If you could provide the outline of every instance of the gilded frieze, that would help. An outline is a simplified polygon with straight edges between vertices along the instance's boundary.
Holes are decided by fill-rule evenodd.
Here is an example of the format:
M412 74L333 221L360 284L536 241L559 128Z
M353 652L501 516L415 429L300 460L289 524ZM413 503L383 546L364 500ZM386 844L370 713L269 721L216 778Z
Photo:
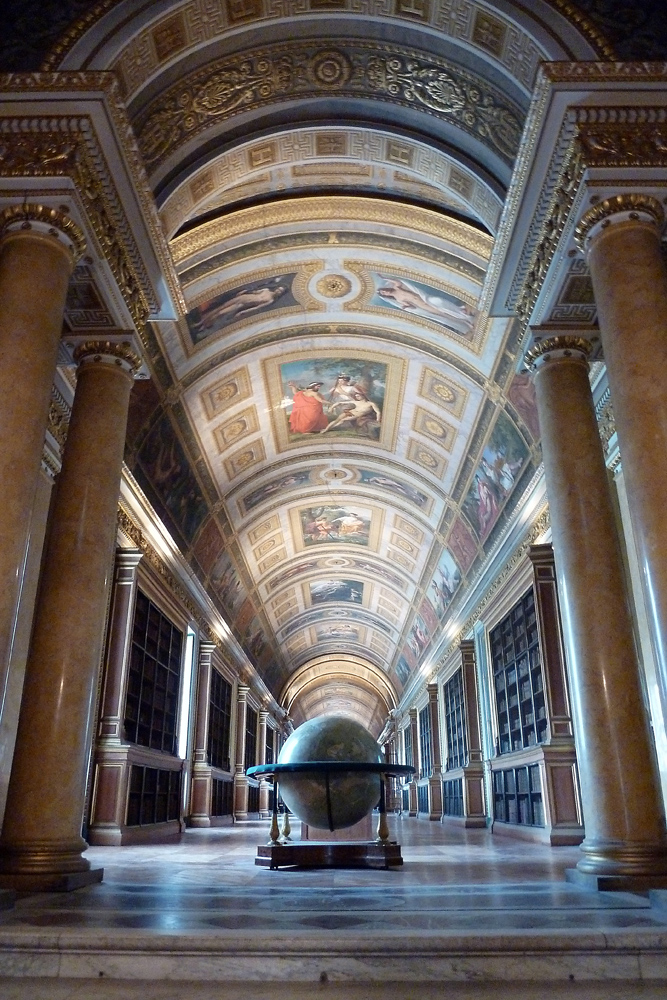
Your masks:
M353 40L340 40L336 49L316 40L285 47L281 44L226 57L193 72L159 95L143 112L135 124L139 145L150 173L154 171L181 146L222 121L281 100L328 96L359 97L393 103L445 117L492 149L509 165L514 161L521 133L522 109L508 100L502 91L467 70L450 66L445 60L397 46L360 43Z

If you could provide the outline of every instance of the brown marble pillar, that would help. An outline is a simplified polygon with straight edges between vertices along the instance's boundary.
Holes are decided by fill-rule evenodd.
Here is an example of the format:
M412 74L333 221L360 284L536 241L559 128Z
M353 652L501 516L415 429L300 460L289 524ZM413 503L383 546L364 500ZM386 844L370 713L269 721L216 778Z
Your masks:
M409 711L409 726L412 751L412 763L415 768L414 774L409 784L409 816L417 816L418 810L418 800L417 787L419 775L419 749L418 726L418 716L417 709L413 707Z
M246 820L248 815L248 781L245 774L245 741L247 717L247 697L250 687L239 683L237 690L236 750L235 758L234 795L234 814L235 820Z
M105 669L100 717L95 755L95 777L92 814L88 834L89 842L94 845L112 846L121 844L126 795L127 761L123 730L123 718L131 643L137 580L137 568L143 556L142 550L132 548L120 548L116 553Z
M0 411L0 483L2 487L2 512L0 518L0 711L4 702L31 515L44 443L50 397L63 321L63 314L68 283L75 263L85 250L83 234L64 213L39 205L27 204L0 211Z
M214 642L202 641L199 645L196 715L194 745L194 755L191 800L190 825L197 828L206 828L211 826L210 814L212 783L211 768L208 756L208 740L212 659L216 646Z
M92 703L96 689L116 533L116 519L129 397L138 360L127 346L98 343L77 347L78 377L68 436L55 494L26 675L4 825L0 845L0 884L28 890L70 889L101 878L101 869L93 873L81 853L87 846L81 835L87 771L89 762Z
M571 335L545 339L528 353L533 369L539 415L547 493L550 506L553 542L568 662L586 832L578 871L595 876L611 876L620 881L667 875L667 845L657 770L643 698L611 497L588 377L588 343Z
M438 684L434 682L427 685L430 729L432 772L429 778L429 820L439 820L442 816L443 807L442 792L442 764Z
M578 238L588 260L598 314L598 320L641 575L653 648L656 658L663 710L667 715L667 534L665 530L664 507L667 494L667 388L664 377L667 370L667 272L659 244L664 215L661 204L650 196L629 193L598 203L586 213L578 229Z

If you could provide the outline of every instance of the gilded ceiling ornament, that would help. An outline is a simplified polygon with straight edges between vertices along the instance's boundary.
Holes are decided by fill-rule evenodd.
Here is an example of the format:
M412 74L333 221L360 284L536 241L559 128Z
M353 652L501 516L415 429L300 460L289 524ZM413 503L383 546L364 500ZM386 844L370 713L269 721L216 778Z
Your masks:
M342 275L334 275L328 274L318 280L316 287L317 292L321 295L328 298L339 298L346 295L351 291L352 285L348 278Z
M185 76L150 102L135 124L139 142L148 170L154 170L183 144L213 126L218 120L280 100L329 94L333 90L348 97L374 98L440 113L493 149L508 163L512 163L519 145L522 110L497 89L469 71L451 67L446 61L395 45L382 47L352 40L342 41L336 50L313 41L296 41L287 49L282 43L231 57L225 57Z
M625 220L648 222L660 228L665 220L664 210L658 201L652 196L640 193L623 193L597 203L587 210L577 226L575 232L575 240L580 250L584 252L592 236L592 232L599 223L608 224L614 216L618 216Z

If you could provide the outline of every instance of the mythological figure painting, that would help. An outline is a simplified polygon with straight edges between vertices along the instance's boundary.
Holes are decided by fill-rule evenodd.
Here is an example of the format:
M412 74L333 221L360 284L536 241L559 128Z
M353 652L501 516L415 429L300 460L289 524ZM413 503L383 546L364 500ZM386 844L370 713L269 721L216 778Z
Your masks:
M411 670L410 666L404 656L402 654L398 660L394 671L401 685L403 686L407 683Z
M189 311L186 316L187 325L194 344L198 343L218 332L247 317L255 316L280 308L297 305L297 302L292 293L292 284L296 271L246 283L214 297Z
M426 508L429 503L429 498L426 494L412 486L394 477L361 468L358 472L360 477L359 482L376 488L381 492L388 492L399 496L409 501L422 509Z
M291 361L279 366L283 393L283 406L286 416L290 441L305 435L330 434L334 437L379 438L387 377L387 364L346 357Z
M363 597L363 583L359 581L347 580L327 580L310 583L311 605L332 602L340 602L354 604L361 604Z
M443 616L461 582L461 573L450 552L445 548L440 558L428 591L428 599L439 618Z
M483 452L471 486L462 506L464 512L482 542L488 536L518 477L528 458L528 448L505 413L501 412Z
M368 546L371 516L369 510L339 506L321 506L301 509L299 513L303 535L304 545L309 546L324 543L351 543Z
M266 500L275 496L279 496L285 492L308 484L310 480L310 470L297 470L291 474L280 476L271 480L250 492L243 497L241 503L246 513L258 506Z
M461 299L424 282L409 280L385 273L371 272L375 287L375 291L371 299L371 305L388 307L431 320L467 339L472 337L475 321L476 311Z

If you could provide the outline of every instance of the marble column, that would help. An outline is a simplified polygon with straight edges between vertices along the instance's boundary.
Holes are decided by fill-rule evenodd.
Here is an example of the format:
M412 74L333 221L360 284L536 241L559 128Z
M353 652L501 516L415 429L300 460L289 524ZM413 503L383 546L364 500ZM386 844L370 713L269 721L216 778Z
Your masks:
M667 536L664 519L664 506L667 493L667 389L664 378L667 371L667 272L659 243L665 214L659 202L648 195L628 193L597 203L584 215L576 233L587 258L595 296L601 340L608 379L652 641L657 664L663 711L667 716Z
M111 846L121 845L126 794L127 756L123 730L123 719L137 584L137 568L143 556L141 549L121 548L116 553L106 659L99 728L95 753L95 771L94 794L91 822L88 833L89 842L94 845Z
M417 709L413 707L409 711L409 722L410 738L412 750L412 764L415 768L415 772L409 784L409 816L417 816L418 810L418 801L417 786L419 775L419 750L418 727L418 716Z
M528 354L534 374L554 550L567 655L586 833L577 870L593 877L612 877L609 887L642 883L642 879L667 875L667 840L656 764L643 697L610 490L588 377L588 343L578 337L554 336L537 344Z
M429 820L440 820L443 812L442 787L442 762L438 683L434 682L427 685L430 729L432 772L429 778Z
M248 781L245 774L245 743L247 716L247 698L250 688L244 684L239 684L237 690L236 750L235 758L234 795L234 814L235 820L246 820L248 815Z
M212 660L216 647L215 642L201 641L199 647L196 714L190 820L190 826L197 828L208 828L211 824L210 814L212 783L211 765L208 756L208 744L211 678L212 674Z
M72 888L101 879L102 870L92 871L82 852L87 846L81 835L91 740L91 717L97 682L117 526L117 507L130 391L139 361L127 344L85 343L75 351L79 364L76 391L61 471L56 487L28 661L5 818L0 845L0 881L1 885L34 891Z
M23 204L0 212L0 452L0 481L2 488L2 515L0 519L0 711L3 705L13 644L15 622L20 596L32 509L40 467L68 284L74 265L86 249L83 234L66 214L38 204Z
M259 766L266 764L267 722L269 713L263 710L259 712L258 721L258 736L256 752L256 764ZM270 818L269 801L269 784L266 778L259 778L259 810L260 818Z

